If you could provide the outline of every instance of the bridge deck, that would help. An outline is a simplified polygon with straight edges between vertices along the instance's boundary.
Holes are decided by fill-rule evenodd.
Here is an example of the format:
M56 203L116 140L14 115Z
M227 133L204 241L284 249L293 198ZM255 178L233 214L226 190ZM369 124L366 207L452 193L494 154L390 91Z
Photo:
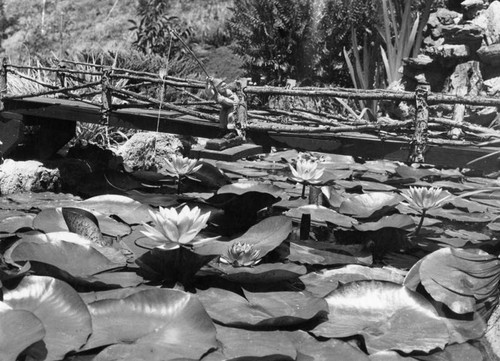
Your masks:
M388 140L384 141L374 135L355 133L339 136L326 137L321 134L288 134L275 131L248 130L248 136L257 144L262 145L265 150L272 146L296 148L297 149L358 156L367 159L384 159L406 161L408 154L408 144L402 141ZM45 119L51 119L97 123L101 123L100 107L74 100L57 98L36 97L19 100L9 100L5 102L5 111L0 115L5 119L18 119L27 123L41 122ZM159 131L174 134L189 135L197 137L214 138L218 132L218 124L210 121L168 110L161 110L160 115ZM498 148L486 147L480 148L472 146L440 146L430 145L426 153L426 161L437 166L456 167L465 167L468 162L498 150ZM110 116L110 125L120 127L155 131L157 126L158 110L137 108L114 110ZM470 168L491 172L499 170L500 164L496 155L473 164ZM255 119L248 119L253 123L260 123Z

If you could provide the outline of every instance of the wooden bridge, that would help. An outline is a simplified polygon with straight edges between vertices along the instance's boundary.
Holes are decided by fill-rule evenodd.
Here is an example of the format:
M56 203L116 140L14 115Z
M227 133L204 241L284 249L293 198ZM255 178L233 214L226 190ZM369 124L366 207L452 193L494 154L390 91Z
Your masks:
M267 150L272 146L350 155L371 159L384 159L406 161L416 152L421 151L422 161L440 166L473 168L488 172L497 171L499 167L496 144L500 144L500 131L464 122L456 122L450 119L429 117L427 106L438 103L495 106L500 106L500 99L483 97L461 97L424 91L417 92L331 88L296 88L257 86L248 86L243 79L237 85L248 101L248 125L246 130L248 139ZM4 60L0 72L0 152L7 156L21 138L23 126L36 124L46 131L40 139L40 156L48 156L54 149L63 145L73 136L76 122L83 122L209 138L215 137L218 132L218 105L198 95L205 85L203 81L129 70L75 62L60 62L53 66L21 66L8 64ZM347 105L346 100L380 100L416 104L416 117L410 120L396 120L385 117L372 121L361 118ZM462 130L465 136L457 140L430 136L435 133L443 133L454 128ZM277 106L256 106L253 99L274 99ZM296 106L294 99L305 99L305 106ZM30 83L32 87L22 87L19 83ZM327 106L314 107L319 102ZM334 106L340 111L331 111ZM168 101L169 97L177 100Z

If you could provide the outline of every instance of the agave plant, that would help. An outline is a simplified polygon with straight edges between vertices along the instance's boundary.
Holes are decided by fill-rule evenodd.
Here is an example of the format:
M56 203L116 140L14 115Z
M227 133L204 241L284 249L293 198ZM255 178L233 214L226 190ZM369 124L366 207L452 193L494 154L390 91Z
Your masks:
M145 236L149 237L152 241L157 243L156 248L167 250L173 250L182 247L191 247L208 241L211 239L204 239L195 241L195 238L202 229L206 227L211 212L201 214L201 210L197 207L190 209L186 204L180 212L173 208L165 208L159 207L159 212L154 212L150 211L151 218L153 219L153 226L143 223L147 231L141 231Z
M253 245L246 243L237 242L228 249L227 254L220 257L220 262L233 265L235 267L250 267L255 265L259 263L261 259L261 253L259 249L254 249Z
M182 178L186 177L196 172L201 168L201 164L197 165L197 160L188 158L181 155L173 154L170 159L165 159L165 169L168 175L175 177L177 180L177 193L180 194L181 184Z
M401 196L407 201L409 206L421 214L421 218L419 223L415 232L415 237L419 234L427 211L442 207L453 195L442 190L442 188L436 187L411 187L401 192Z
M302 192L302 198L306 197L305 196L305 189L306 185L311 184L317 184L321 182L320 180L324 172L324 168L318 168L319 163L316 161L302 158L297 160L296 167L295 169L292 165L289 165L292 175L291 179L303 185Z

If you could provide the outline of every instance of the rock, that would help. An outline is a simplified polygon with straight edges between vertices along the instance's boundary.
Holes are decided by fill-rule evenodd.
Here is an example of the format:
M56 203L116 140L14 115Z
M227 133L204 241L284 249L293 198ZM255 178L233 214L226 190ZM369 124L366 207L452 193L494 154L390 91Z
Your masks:
M182 144L178 137L170 134L150 132L141 132L135 134L118 149L118 153L123 159L123 163L126 169L130 171L147 170L155 171L160 169L164 159L175 153L182 148Z
M60 190L61 186L59 169L49 169L43 166L42 162L34 161L15 161L11 159L6 159L0 166L0 194L3 195L25 192L38 192L49 191L56 192Z
M423 54L419 54L417 57L413 58L407 58L403 60L405 67L411 68L413 70L422 70L428 68L432 65L434 60L429 56Z
M476 109L469 109L469 113L464 117L464 121L471 123L480 125L484 126L488 126L494 121L498 114L496 107L479 107Z
M66 157L84 160L91 172L102 171L109 169L116 169L122 162L121 158L116 155L112 150L103 148L103 147L97 144L84 141L78 141L75 145L68 150Z
M458 23L461 19L462 15L455 11L449 10L445 8L439 8L435 13L430 14L428 23L430 26L445 25L449 25Z
M487 22L487 29L486 36L488 40L488 44L494 44L500 42L500 1L496 0L491 2L486 12Z
M500 94L500 77L495 77L487 80L483 81L484 88L488 96L494 96Z
M469 24L450 25L446 25L442 27L442 33L445 38L446 42L452 44L459 44L480 43L484 34L484 29L476 24L467 23Z
M471 57L470 47L464 44L445 44L440 46L436 46L434 49L435 55L441 58L446 59L460 59L462 60Z
M482 46L477 52L478 55L481 61L482 62L489 65L495 66L500 65L500 43L499 43L487 46Z
M484 1L482 0L466 0L462 1L461 6L463 14L463 20L471 20L475 18L479 12L483 9L484 5Z

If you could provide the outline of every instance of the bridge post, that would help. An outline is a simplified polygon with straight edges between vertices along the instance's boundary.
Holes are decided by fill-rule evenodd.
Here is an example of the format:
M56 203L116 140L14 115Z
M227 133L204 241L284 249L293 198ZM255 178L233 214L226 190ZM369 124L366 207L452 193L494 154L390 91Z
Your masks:
M64 62L60 61L59 60L58 67L58 71L57 69L56 74L57 80L58 80L61 87L64 88L66 87L66 76L64 72L65 67L66 69L66 65Z
M4 108L3 99L7 93L7 59L3 57L0 69L0 111L3 111Z
M428 121L429 117L427 99L430 89L430 85L425 83L420 83L417 87L415 93L415 104L416 108L415 121L415 127L414 134L410 143L410 151L408 161L412 163L422 163L426 160L424 154L427 146L428 130Z
M101 115L101 124L108 126L109 124L109 117L112 110L112 94L110 84L110 76L111 70L108 66L102 69L101 82L101 98L102 102L100 111Z

